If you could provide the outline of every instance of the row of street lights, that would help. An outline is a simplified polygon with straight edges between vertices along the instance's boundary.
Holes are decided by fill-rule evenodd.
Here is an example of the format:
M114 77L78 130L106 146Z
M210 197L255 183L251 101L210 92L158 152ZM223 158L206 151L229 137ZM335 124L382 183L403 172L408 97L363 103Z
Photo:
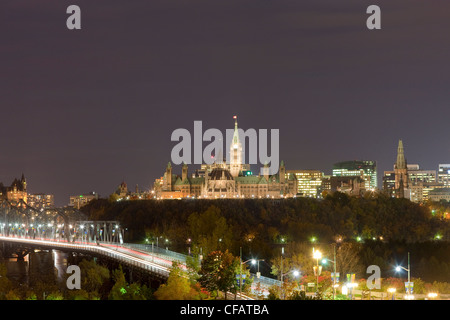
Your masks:
M316 261L316 265L313 267L314 273L316 277L316 293L320 292L319 291L319 274L320 276L323 267L318 264L320 259L323 265L329 262L333 263L334 270L332 278L333 278L333 301L336 297L337 279L337 270L336 247L336 243L333 246L333 253L334 257L333 260L326 258L322 258L322 252L313 248L313 257ZM249 259L245 261L242 261L242 247L240 247L240 272L239 291L242 296L242 281L243 277L242 270L242 266L247 263L251 262L252 265L258 265L257 278L261 277L260 276L259 267L259 262L265 259ZM295 278L300 277L300 271L295 269L284 273L283 270L283 259L284 249L281 256L280 271L280 290L283 283L284 277L292 273ZM410 297L412 289L410 274L411 269L410 266L410 254L408 251L408 269L401 266L396 266L396 271L400 271L402 269L408 272L407 292Z

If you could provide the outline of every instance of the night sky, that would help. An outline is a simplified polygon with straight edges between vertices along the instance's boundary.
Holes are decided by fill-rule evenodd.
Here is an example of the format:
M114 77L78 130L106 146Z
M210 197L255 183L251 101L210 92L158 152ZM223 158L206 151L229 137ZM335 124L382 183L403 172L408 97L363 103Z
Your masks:
M106 1L2 0L0 4L0 103L1 113L0 136L0 181L7 185L23 173L27 177L29 193L54 193L57 206L68 205L70 195L95 191L106 197L124 180L132 191L136 184L147 190L164 171L174 144L170 139L173 130L183 127L193 132L193 120L202 120L204 129L215 128L222 130L233 128L233 116L238 114L239 126L245 129L280 129L280 159L285 161L287 169L320 169L329 174L334 162L357 159L377 161L380 182L383 170L392 170L399 138L403 140L408 163L418 163L424 169L437 169L438 163L450 163L450 149L447 144L450 91L450 2L446 0L369 1L359 0L324 1L252 0L110 0ZM382 13L382 29L371 31L366 28L366 8L372 4L380 5ZM73 3L81 7L82 29L71 31L66 28L66 8Z

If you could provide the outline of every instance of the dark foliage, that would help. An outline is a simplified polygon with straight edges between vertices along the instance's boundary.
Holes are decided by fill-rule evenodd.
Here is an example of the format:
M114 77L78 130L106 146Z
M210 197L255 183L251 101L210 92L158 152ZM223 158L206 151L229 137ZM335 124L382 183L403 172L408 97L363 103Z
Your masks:
M447 210L444 204L417 204L405 199L390 198L380 194L362 198L351 197L341 193L335 193L322 200L303 198L276 200L269 199L171 200L150 200L114 202L102 199L93 201L83 208L91 219L110 220L119 220L127 230L125 234L125 242L144 242L146 238L151 240L158 236L162 236L170 240L170 250L186 253L188 249L187 239L195 237L188 225L189 217L194 213L202 213L211 207L215 207L220 216L225 218L232 231L230 251L237 256L242 246L244 256L253 256L264 257L267 262L278 254L282 238L285 242L294 243L309 242L313 236L323 245L331 244L339 238L344 242L360 242L362 247L359 252L361 261L366 265L377 264L385 271L390 272L394 263L406 262L407 252L411 252L411 263L415 271L415 276L433 280L449 281L450 256L446 254L449 250L449 220L444 218L442 214L432 214L431 206L439 205L440 212ZM435 240L438 233L440 240ZM436 271L440 269L438 277Z

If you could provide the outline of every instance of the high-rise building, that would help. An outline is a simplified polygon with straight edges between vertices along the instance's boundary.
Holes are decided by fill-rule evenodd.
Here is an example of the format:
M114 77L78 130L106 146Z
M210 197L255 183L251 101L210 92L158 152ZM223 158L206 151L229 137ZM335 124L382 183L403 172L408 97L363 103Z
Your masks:
M319 197L322 197L331 191L331 175L326 175L324 174L321 180L321 184L318 191L319 193Z
M45 194L39 193L37 194L28 194L27 200L27 204L32 207L36 209L50 208L54 206L54 195L50 194Z
M409 180L410 184L414 185L420 183L432 183L437 182L436 179L436 170L421 170L418 164L409 164L407 165Z
M450 188L446 187L444 188L438 188L434 189L429 192L429 200L437 202L444 201L450 201Z
M384 171L383 180L383 190L389 194L389 196L394 196L395 182L395 172L393 171Z
M450 186L450 164L439 164L438 169L438 182L445 185L446 186Z
M443 183L438 183L436 177L436 170L421 170L419 164L407 164L407 168L408 184L409 188L406 190L405 194L409 194L408 198L414 202L420 202L427 201L429 192L434 189L444 187ZM383 179L384 190L388 192L391 196L395 196L395 171L385 171Z
M98 199L98 194L94 192L91 192L91 193L79 195L76 195L70 196L69 205L77 209L81 209L80 208L88 203L93 200Z
M364 186L367 191L373 190L377 189L377 170L375 161L367 160L362 161L356 160L352 161L346 161L333 164L332 177L360 177L365 181Z
M322 184L322 180L324 176L324 172L317 170L287 170L286 180L290 174L294 174L297 179L298 189L297 196L306 197L311 197L316 198L320 196L320 188Z
M441 189L446 187L442 184L435 182L433 182L425 183L420 182L410 186L410 200L413 202L423 202L431 199L430 198L431 191Z

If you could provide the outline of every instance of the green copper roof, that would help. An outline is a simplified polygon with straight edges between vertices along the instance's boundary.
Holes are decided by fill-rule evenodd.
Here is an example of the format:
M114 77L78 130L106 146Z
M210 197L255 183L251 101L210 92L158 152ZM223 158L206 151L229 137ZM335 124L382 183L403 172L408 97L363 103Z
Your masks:
M174 185L182 185L183 184L181 179L178 177L175 182Z
M204 177L197 177L193 178L189 178L190 183L193 185L200 185L204 183L205 179Z
M239 177L235 177L235 181L240 184L256 184L260 183L261 179L261 177L257 176L241 176Z

